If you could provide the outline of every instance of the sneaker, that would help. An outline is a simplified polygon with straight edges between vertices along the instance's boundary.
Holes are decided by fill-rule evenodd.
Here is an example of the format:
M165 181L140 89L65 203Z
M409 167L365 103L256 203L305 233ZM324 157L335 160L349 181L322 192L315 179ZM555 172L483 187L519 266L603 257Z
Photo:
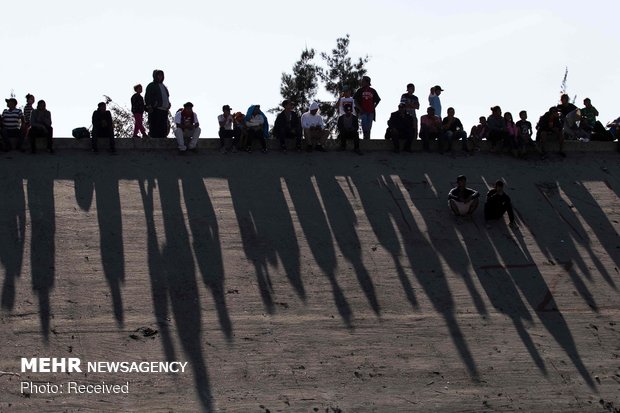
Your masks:
M262 151L262 153L266 154L268 152L267 148L264 148L260 151Z
M252 148L251 147L247 147L246 150L247 153L251 153L252 152Z

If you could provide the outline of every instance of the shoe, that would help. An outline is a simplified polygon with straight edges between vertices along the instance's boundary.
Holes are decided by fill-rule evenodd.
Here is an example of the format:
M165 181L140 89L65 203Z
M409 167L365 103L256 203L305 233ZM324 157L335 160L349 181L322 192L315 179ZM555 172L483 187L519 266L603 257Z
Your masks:
M262 151L262 153L266 154L268 151L266 148L264 148L260 151Z
M319 151L320 152L326 152L325 147L324 149L322 145L316 145L315 150Z
M185 149L178 149L179 156L180 155L185 155L187 152L187 150Z
M287 152L287 150L285 146L281 146L280 149L282 153L286 154Z
M247 153L251 153L252 152L252 148L251 147L247 147L246 150Z

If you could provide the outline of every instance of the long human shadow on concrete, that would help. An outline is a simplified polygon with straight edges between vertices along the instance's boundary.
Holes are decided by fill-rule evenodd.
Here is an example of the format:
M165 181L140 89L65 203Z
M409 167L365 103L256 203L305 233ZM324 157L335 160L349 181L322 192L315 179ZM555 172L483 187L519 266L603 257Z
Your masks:
M519 208L520 217L532 235L541 250L552 265L561 265L566 271L582 299L594 310L598 312L598 305L592 294L578 272L578 270L587 278L591 278L590 271L573 242L573 237L579 236L575 227L569 226L566 211L567 206L564 201L555 199L559 196L557 185L553 184L545 184L537 183L534 188L538 190L540 196L531 198L537 198L537 203L544 206L535 213L528 213L532 207ZM553 228L552 232L541 231L542 228Z
M2 290L1 304L2 308L9 310L13 309L15 305L15 298L16 294L15 287L16 280L21 274L23 262L26 225L25 197L23 186L23 178L18 178L16 174L12 176L5 176L0 182L0 190L2 194L0 205L0 262L4 268L4 278Z
M113 173L101 173L92 170L76 174L74 178L76 200L81 209L89 211L92 205L93 196L95 197L99 234L101 260L105 278L109 286L115 320L121 328L124 324L124 312L121 288L125 281L125 267L121 204L120 199L118 177Z
M428 241L426 236L418 225L405 199L405 195L397 183L390 177L385 177L385 187L390 193L390 198L398 204L401 216L396 219L397 226L403 240L404 248L414 274L434 308L442 317L448 329L451 338L470 376L477 380L479 376L475 361L456 319L456 306L440 261L437 256L434 246Z
M394 222L402 221L402 199L394 199L397 195L392 192L392 185L388 184L385 176L379 176L371 180L356 176L353 180L360 196L364 211L379 242L391 255L398 278L403 288L405 295L413 308L417 308L418 304L414 290L401 262L401 258L404 254L404 247L398 237Z
M332 289L333 298L339 314L347 328L352 328L352 310L337 280L337 262L333 239L322 204L311 177L305 176L301 178L286 177L286 182L289 193L305 238L317 264L329 282Z
M596 386L591 376L580 357L576 344L560 308L553 297L553 293L536 265L527 267L516 265L505 266L506 272L516 287L520 291L537 315L540 321L563 349L571 360L577 370L590 388L594 389ZM535 263L527 249L523 250L515 246L523 243L506 236L508 232L504 222L500 222L495 231L491 231L488 235L489 243L494 245L500 257L504 263L523 263L523 254L525 254L526 263ZM516 238L523 237L518 229L511 235ZM541 361L535 359L537 365Z
M611 240L619 236L610 223L609 218L604 212L599 204L594 198L589 190L580 181L572 184L564 185L563 188L565 194L569 199L573 207L570 209L575 217L573 221L578 222L583 235L581 243L587 250L598 271L609 285L615 290L617 290L617 286L608 270L604 266L599 258L601 251L595 251L590 237L589 230L585 229L576 218L577 212L588 225L596 239L600 240L601 247L606 251L607 255L614 263L616 267L620 267L620 251L610 246L607 242L603 242L603 240Z
M537 366L546 377L548 373L545 364L532 339L527 330L525 323L533 323L533 318L529 310L521 298L510 273L506 266L498 264L498 258L488 234L468 221L456 227L466 241L465 245L479 281L494 308L499 312L504 314L510 318L519 336L530 355ZM535 265L522 253L514 252L509 265L522 266L531 266L534 272ZM506 228L500 229L501 225L497 223L494 231L506 232Z
M56 229L54 191L54 178L48 175L42 174L40 176L29 178L27 189L31 229L31 242L30 260L31 266L32 288L38 297L41 329L45 342L49 340L51 310L50 303L50 294L54 285L55 275L55 235Z
M190 242L181 202L178 180L173 174L167 175L163 173L158 178L159 191L165 238L165 245L159 245L154 215L154 199L155 181L140 182L140 188L143 201L147 228L148 263L155 315L160 329L165 355L170 362L176 358L168 321L171 310L184 352L189 359L193 371L196 391L203 410L213 412L213 401L206 364L203 355L201 339L202 331L200 303Z
M379 315L381 311L372 279L369 272L363 262L362 257L361 242L356 230L357 223L357 219L350 203L342 188L334 175L325 172L317 171L317 183L331 229L338 246L344 257L353 267L359 284L365 295L368 302L375 314Z
M429 237L436 253L441 255L450 268L452 272L461 278L465 284L475 306L479 314L486 315L487 310L484 302L473 282L473 278L468 265L470 260L464 247L456 232L454 222L451 218L448 205L448 191L455 185L445 181L445 186L438 190L437 196L430 190L429 185L417 185L407 188L412 201L416 206L425 222ZM436 182L442 182L438 178Z
M191 173L183 176L182 181L183 193L193 242L192 246L203 281L211 292L215 303L221 329L229 342L232 338L232 325L226 304L226 297L224 289L224 281L225 277L217 218L203 179Z
M228 182L245 254L254 265L259 289L263 303L267 312L273 314L275 310L274 293L271 278L270 267L277 267L281 262L287 278L299 297L305 301L306 295L300 271L300 253L297 238L288 206L282 192L280 174L268 170L254 175L238 174L229 177Z

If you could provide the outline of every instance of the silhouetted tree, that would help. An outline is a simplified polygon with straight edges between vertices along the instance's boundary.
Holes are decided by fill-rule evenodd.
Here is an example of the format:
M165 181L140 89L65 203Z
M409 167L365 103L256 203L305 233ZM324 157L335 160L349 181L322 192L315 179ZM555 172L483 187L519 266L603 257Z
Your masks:
M306 49L301 52L300 58L293 66L292 73L282 73L280 90L281 98L291 100L301 113L306 112L316 95L319 84L319 74L321 70L313 61L315 54L315 49ZM275 108L268 110L271 112L277 112L279 108Z
M114 125L114 136L118 138L128 138L133 136L134 118L131 110L114 102L110 96L103 95L108 109L111 112Z
M348 33L343 37L336 39L336 48L331 50L331 54L321 52L321 56L328 67L320 72L320 76L325 84L326 90L336 98L340 96L343 86L347 86L354 92L360 85L361 79L367 72L365 66L369 59L367 55L359 59L354 63L349 55L349 48L350 38Z
M359 58L354 62L349 55L349 48L350 38L348 33L343 37L336 39L336 48L332 49L330 54L322 52L321 57L326 64L327 68L322 70L319 75L325 85L325 89L337 100L341 95L344 86L348 86L352 93L359 87L363 76L367 73L365 66L369 59L367 55ZM326 118L326 122L333 131L337 122L336 109L333 103L329 104L323 103L321 106L321 112Z

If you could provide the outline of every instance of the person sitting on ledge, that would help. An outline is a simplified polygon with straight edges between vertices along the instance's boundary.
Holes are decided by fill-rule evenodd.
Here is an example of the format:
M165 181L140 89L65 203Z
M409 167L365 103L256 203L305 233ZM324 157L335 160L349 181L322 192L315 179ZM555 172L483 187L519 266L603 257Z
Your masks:
M47 143L47 148L48 152L52 153L54 152L52 144L53 132L51 114L46 108L46 102L43 100L39 100L36 109L32 110L30 117L30 127L29 136L31 151L32 153L36 153L36 138L45 138Z
M346 144L347 140L353 140L354 152L359 155L363 155L360 149L359 128L359 121L357 116L352 113L354 109L352 104L344 104L344 111L345 113L338 118L337 127L338 130L340 143L339 150L342 151L346 150Z
M463 216L467 217L471 217L473 213L479 205L479 194L477 191L466 186L467 181L464 175L457 176L457 186L451 189L448 195L449 201L449 206L455 216L459 217Z
M398 106L398 111L392 112L388 122L388 138L393 142L393 152L400 153L400 141L404 141L404 150L408 152L412 152L411 146L414 135L414 121L412 116L407 113L406 103L402 102Z
M273 134L279 141L281 151L286 153L286 140L295 140L295 147L297 151L301 151L302 130L300 118L296 111L293 110L294 106L292 101L285 99L282 103L283 110L278 115L276 118L273 130Z
M426 115L421 116L420 121L420 130L419 135L423 145L423 150L430 153L430 142L434 141L439 139L442 124L442 120L437 116L433 107L428 107Z
M190 137L189 148L190 151L197 151L197 146L201 131L197 115L193 110L193 105L190 101L184 104L183 108L176 112L175 119L176 129L174 133L178 144L178 149L180 153L186 152L188 148L185 144L185 139Z
M548 111L540 117L536 127L537 131L536 138L537 143L541 152L541 158L546 160L547 154L546 150L547 148L547 142L551 139L559 141L560 147L560 156L566 156L562 151L564 138L561 132L562 128L559 117L559 113L556 106L551 106Z
M307 148L308 151L312 151L313 148L318 151L325 152L324 144L329 135L329 130L326 130L323 118L318 113L319 107L318 103L314 102L310 106L309 110L301 116L301 124L306 142Z
M247 131L247 146L246 151L251 154L252 150L252 144L255 139L259 140L261 144L263 153L267 153L266 139L269 135L269 127L267 118L260 109L260 105L253 105L248 108L247 113L244 119L244 123Z
M109 152L115 152L114 127L112 117L110 112L107 108L105 102L99 102L97 110L93 111L92 120L92 152L98 152L98 138L107 138L109 141Z
M474 151L480 151L482 142L484 140L488 140L489 132L488 126L487 124L487 120L485 116L480 116L479 120L479 124L475 125L471 128L469 139L471 141L472 145Z

